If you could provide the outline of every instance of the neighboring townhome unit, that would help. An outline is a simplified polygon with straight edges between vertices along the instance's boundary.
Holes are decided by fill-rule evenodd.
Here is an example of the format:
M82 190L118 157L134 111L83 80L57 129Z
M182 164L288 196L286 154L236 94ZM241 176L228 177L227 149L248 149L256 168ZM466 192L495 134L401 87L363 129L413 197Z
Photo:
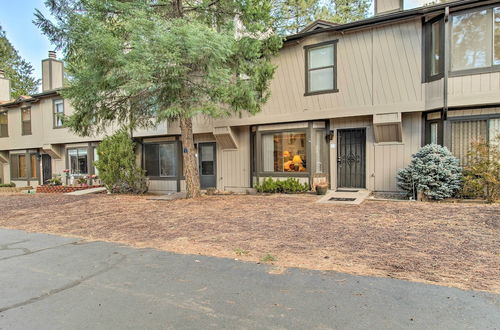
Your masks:
M397 192L396 171L408 164L412 154L427 143L445 144L465 165L471 141L481 138L491 139L500 133L500 1L451 1L427 5L429 1L377 0L375 7L375 16L361 21L341 25L322 21L314 22L299 33L287 37L283 47L273 61L277 69L270 86L272 96L258 115L244 114L230 118L214 119L202 117L195 118L194 127L202 188L214 187L225 190L244 191L267 177L281 178L292 177L311 184L320 180L327 180L332 188L361 188L383 192ZM0 162L3 181L34 185L42 183L53 174L69 168L71 180L86 173L94 173L95 148L103 136L83 138L74 135L64 127L63 116L72 113L71 105L56 93L63 83L63 65L52 52L48 59L43 61L42 93L1 104L0 109ZM137 156L150 180L150 190L160 192L185 190L179 124L170 121L152 129L135 131L134 136L138 143ZM8 82L0 76L0 100L8 101Z

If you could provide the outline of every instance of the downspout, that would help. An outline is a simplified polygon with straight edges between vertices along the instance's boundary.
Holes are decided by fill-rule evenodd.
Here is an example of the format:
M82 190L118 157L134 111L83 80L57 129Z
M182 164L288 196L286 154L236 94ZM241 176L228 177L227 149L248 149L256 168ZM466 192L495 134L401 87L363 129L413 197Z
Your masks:
M449 6L445 7L444 26L444 70L443 93L443 111L442 118L443 122L447 120L448 112L448 80L450 65L449 49L450 45L449 34L450 36L449 19ZM444 122L443 125L444 127Z

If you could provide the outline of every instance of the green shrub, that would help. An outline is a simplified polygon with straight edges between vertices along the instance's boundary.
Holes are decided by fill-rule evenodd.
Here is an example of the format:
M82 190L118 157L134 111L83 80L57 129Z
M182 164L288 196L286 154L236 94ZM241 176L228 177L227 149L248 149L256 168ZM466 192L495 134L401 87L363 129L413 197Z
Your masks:
M399 170L397 176L397 180L398 186L407 192L409 196L417 197L418 192L423 193L426 198L434 199L438 200L451 197L460 189L462 180L462 170L456 157L445 147L434 144L430 144L421 148L416 154L412 155L412 160L407 168Z
M16 187L16 184L13 182L6 184L0 184L0 187L8 188L11 187Z
M255 188L258 192L265 193L287 193L285 194L301 193L305 192L309 190L309 185L306 183L303 184L299 182L299 180L295 178L288 178L284 180L274 180L271 178L266 178L259 184L258 182L255 186Z
M464 169L463 187L461 193L462 197L473 198L483 198L492 203L500 197L500 136L493 141L488 143L484 140L480 140L472 143L471 148L468 154L468 163Z
M127 193L144 194L148 189L145 173L136 163L135 144L129 136L127 130L121 130L113 135L105 138L97 147L98 159L94 164L99 171L99 176L102 182L109 191L116 193Z

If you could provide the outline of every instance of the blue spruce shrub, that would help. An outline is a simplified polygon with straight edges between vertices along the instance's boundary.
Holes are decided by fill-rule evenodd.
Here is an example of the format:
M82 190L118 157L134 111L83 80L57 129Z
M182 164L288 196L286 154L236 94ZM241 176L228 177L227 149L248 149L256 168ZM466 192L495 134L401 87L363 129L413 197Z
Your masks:
M400 169L397 174L397 182L399 187L407 192L409 196L416 197L417 192L422 192L427 198L438 200L452 197L460 189L462 180L462 169L457 158L445 147L434 144L423 146L416 154L412 155L412 159L408 167L404 169Z

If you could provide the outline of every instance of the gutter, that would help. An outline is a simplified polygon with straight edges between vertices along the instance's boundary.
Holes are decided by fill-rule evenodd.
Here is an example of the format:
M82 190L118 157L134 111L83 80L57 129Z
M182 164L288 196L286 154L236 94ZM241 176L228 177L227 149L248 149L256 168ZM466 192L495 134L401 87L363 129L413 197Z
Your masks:
M445 7L444 24L444 36L445 34L444 43L444 69L443 92L443 108L442 119L443 121L447 120L448 112L448 84L449 70L450 62L448 54L449 54L450 41L449 38L450 29L449 24L449 18L450 12L449 7Z
M465 0L461 0L450 3L418 8L409 10L404 10L393 13L379 15L366 19L354 22L321 29L296 34L285 37L284 42L288 42L309 36L321 33L341 31L364 28L387 23L391 23L418 17L435 12L437 12L448 9L448 13L450 9L462 6L479 4L484 5L497 2L498 1Z

